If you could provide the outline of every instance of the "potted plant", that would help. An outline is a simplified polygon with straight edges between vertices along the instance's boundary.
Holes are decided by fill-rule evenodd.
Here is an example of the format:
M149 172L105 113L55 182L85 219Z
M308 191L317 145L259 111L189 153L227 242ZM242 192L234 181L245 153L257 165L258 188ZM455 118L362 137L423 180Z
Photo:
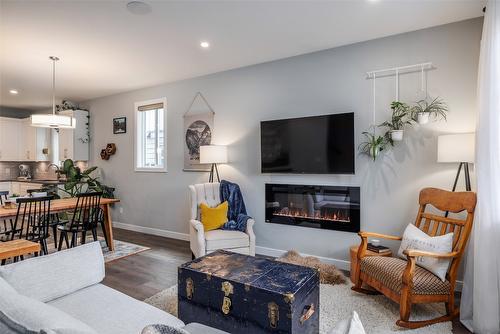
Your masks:
M410 116L410 107L405 103L397 101L393 101L391 104L392 113L390 121L386 121L379 125L381 127L386 127L389 129L385 135L386 139L390 142L391 145L394 145L394 141L402 141L403 139L404 127L407 125L411 125L412 120Z
M360 144L358 148L361 152L370 155L374 162L381 151L385 148L386 142L384 136L376 135L374 131L373 133L366 131L362 133L365 137L365 141Z
M420 124L427 124L429 121L431 115L436 119L442 118L446 120L446 116L448 111L448 107L444 101L438 97L429 102L425 99L418 101L415 106L411 108L412 118Z
M68 159L64 161L60 174L65 175L66 179L63 189L60 189L71 197L75 197L77 194L92 191L103 192L103 198L114 198L114 192L115 188L110 187L103 184L98 180L98 177L93 177L92 174L98 167L91 167L82 172L79 167L76 167L71 159Z

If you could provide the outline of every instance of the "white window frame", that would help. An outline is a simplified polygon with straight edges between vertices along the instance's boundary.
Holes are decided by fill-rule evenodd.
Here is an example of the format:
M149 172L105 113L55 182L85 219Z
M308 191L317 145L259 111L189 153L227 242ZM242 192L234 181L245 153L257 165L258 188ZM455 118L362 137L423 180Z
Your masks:
M162 98L149 100L137 102L134 105L134 165L134 172L154 172L167 173L167 101L166 96ZM164 159L164 167L138 167L138 141L139 137L138 128L139 107L145 105L156 104L159 103L163 103L164 135L163 139Z

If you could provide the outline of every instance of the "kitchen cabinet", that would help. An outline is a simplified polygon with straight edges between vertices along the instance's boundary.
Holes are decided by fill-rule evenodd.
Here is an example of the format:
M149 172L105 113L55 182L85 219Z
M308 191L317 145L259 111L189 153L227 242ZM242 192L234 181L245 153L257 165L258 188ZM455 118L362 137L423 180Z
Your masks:
M10 189L11 185L10 182L0 182L0 191L9 191L10 193Z
M0 161L49 161L49 155L44 153L48 153L50 145L50 129L32 127L29 118L25 119L8 118L0 117Z
M76 125L75 129L59 129L59 160L63 161L67 159L71 159L75 161L89 161L89 141L88 132L89 112L85 110L73 110L71 111L65 111L60 113L67 115L70 115L76 119Z
M36 139L35 150L36 158L35 156L36 161L50 161L51 141L52 129L46 128L36 128Z
M3 181L1 182L0 183L0 191L9 191L10 196L11 195L16 194L21 196L25 196L28 195L27 190L34 189L38 189L42 188L43 185L38 183L20 182L14 181Z
M10 185L10 195L17 194L22 196L21 191L21 183L19 182L11 182Z
M30 126L30 119L22 119L21 125L19 129L18 152L18 161L34 161L36 158L36 128Z
M19 161L19 146L20 132L22 125L22 120L18 119L0 117L0 161Z

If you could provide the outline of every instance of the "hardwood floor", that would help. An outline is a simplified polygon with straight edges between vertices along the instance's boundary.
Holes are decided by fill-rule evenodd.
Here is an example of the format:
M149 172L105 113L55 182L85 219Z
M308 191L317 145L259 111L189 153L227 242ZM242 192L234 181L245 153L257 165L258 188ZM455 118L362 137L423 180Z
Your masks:
M191 259L191 253L188 242L184 241L155 236L119 229L113 229L115 239L138 244L152 248L150 250L121 259L110 262L106 264L106 277L103 283L108 286L122 292L139 300L143 300L177 283L177 267ZM456 319L453 323L453 334L467 334L471 333Z
M122 259L116 260L106 264L106 276L104 284L139 300L143 300L173 285L177 284L177 267L181 264L191 260L191 253L188 242L184 241L155 236L119 229L113 229L115 239L149 247L152 249Z

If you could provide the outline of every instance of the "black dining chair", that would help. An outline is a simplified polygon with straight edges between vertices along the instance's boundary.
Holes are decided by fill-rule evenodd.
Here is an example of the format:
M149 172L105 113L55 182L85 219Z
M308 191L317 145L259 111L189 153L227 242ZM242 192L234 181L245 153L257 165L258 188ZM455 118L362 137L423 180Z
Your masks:
M100 222L101 211L100 202L102 196L102 192L92 192L90 193L84 193L76 195L77 203L74 210L70 213L69 222L63 225L57 226L60 234L58 249L60 251L64 240L67 248L71 248L77 246L79 234L81 237L81 243L85 244L87 232L91 231L94 241L98 241L97 234L97 227ZM68 234L71 234L71 244L69 240Z
M69 220L61 220L59 214L57 213L51 213L50 216L49 227L52 231L52 235L54 240L54 246L57 250L58 248L58 236L57 232L58 230L58 226L66 224ZM26 191L29 196L32 197L37 193L48 193L50 189L44 188L40 188L38 189L27 189ZM46 196L52 196L54 195L49 194Z
M11 233L11 240L18 238L40 243L41 247L41 254L48 254L47 240L50 236L49 232L51 196L43 196L45 197L29 198L29 197L17 199L17 211L13 226L14 233Z
M10 237L13 232L13 220L11 219L1 219L0 222L0 242L2 241L6 241L10 240ZM2 206L6 203L9 193L9 191L0 191L0 206Z

